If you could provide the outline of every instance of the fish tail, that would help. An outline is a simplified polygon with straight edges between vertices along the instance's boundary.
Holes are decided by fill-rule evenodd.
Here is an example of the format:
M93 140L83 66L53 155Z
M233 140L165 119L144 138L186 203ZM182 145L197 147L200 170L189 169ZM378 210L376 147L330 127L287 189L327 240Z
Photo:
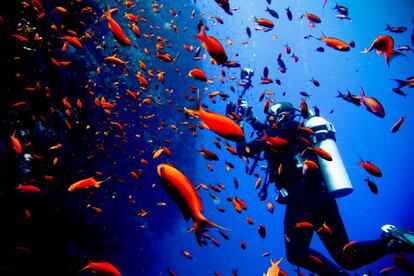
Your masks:
M407 85L406 81L397 79L391 79L397 82L398 83L398 87L397 88L399 89L405 87Z
M396 51L391 49L391 50L385 52L385 56L387 65L390 66L390 64L389 64L391 60L392 59L396 56L397 56L401 55L406 56L400 52Z
M385 30L390 30L390 28L391 28L389 24L386 24L386 26Z
M194 221L194 227L189 229L189 232L193 232L195 233L198 244L201 246L206 243L204 242L201 236L203 232L207 231L209 228L214 227L225 230L231 230L226 228L225 228L205 218L201 213L198 219L197 217Z
M204 42L207 38L207 36L205 32L205 27L203 26L201 26L199 33L196 35L194 35L194 38L198 39Z
M79 273L91 267L92 261L88 260L88 261L87 265L77 272Z
M110 180L111 177L110 176L105 179L101 181L97 181L95 185L95 187L100 187L101 184L109 180Z
M109 20L111 17L111 13L109 3L107 6L107 10L104 14L105 17Z

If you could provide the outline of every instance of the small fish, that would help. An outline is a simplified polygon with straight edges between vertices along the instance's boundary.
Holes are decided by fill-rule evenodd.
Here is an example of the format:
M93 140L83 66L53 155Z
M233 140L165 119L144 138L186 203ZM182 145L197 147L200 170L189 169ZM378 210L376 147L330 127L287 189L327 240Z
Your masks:
M310 80L312 82L314 86L319 87L320 85L319 81L313 78Z
M394 33L402 33L406 31L407 31L407 27L402 26L398 27L392 27L388 24L386 24L386 26L385 30L387 30Z
M271 29L274 27L274 23L270 20L265 18L258 18L254 17L255 19L255 21L258 25Z
M364 161L360 156L360 160L358 163L362 168L370 174L377 177L381 177L382 175L382 173L380 169L375 165L368 161Z
M303 15L299 18L302 19L304 17L306 17L310 22L317 23L321 23L321 21L320 17L314 14L310 13L307 13Z
M233 15L233 13L230 7L230 5L229 0L215 0L215 1L227 14L232 15Z
M366 97L364 91L362 87L360 96L356 96L354 97L360 99L362 103L366 108L369 112L373 113L374 115L378 117L383 118L385 117L385 111L383 106L382 105L376 98L372 97Z
M205 74L202 70L198 68L193 68L188 74L188 76L192 77L196 80L202 81L203 82L207 82L207 78Z
M246 27L246 32L249 38L251 38L251 29L248 27Z
M292 21L293 16L291 11L290 10L289 6L286 10L288 19L290 20L288 21Z
M264 11L266 11L272 16L277 19L279 18L279 17L278 13L274 10L269 8L268 6L267 9Z
M292 227L297 228L312 228L314 227L312 223L305 221L301 221L303 222L294 223L296 224Z
M258 227L258 232L260 236L260 237L264 239L266 236L266 230L264 226L265 225L260 224Z
M93 262L89 260L86 266L79 271L81 271L89 269L98 274L103 274L113 276L121 276L121 272L112 264L108 262Z
M267 66L266 65L263 71L263 74L264 78L268 78L269 70Z
M365 178L364 180L367 184L372 193L376 195L378 194L378 189L376 184L370 179L369 178L370 177Z
M405 117L401 116L400 116L399 120L392 126L391 131L393 133L394 133L398 131L405 120Z
M340 14L347 16L349 13L349 9L347 7L340 5L339 5L336 3L335 7L332 9L336 9Z
M322 47L318 47L317 49L316 47L316 51L320 52L324 52L326 50Z
M286 66L284 62L281 57L282 55L280 52L277 59L278 64L282 70L283 69L285 72L286 70Z
M75 190L79 189L83 189L93 187L99 188L101 184L109 180L111 178L109 177L102 181L98 181L93 177L95 176L91 176L91 177L84 179L78 181L72 184L68 189L69 192L73 192Z

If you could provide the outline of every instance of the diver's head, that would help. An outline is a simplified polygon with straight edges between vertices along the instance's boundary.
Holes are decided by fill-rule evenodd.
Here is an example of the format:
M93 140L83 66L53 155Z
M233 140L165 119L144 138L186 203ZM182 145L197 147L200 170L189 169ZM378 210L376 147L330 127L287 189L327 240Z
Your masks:
M298 110L289 102L277 102L269 109L268 113L267 122L271 125L275 123L278 124L293 121L297 116L301 116L299 114L299 110Z

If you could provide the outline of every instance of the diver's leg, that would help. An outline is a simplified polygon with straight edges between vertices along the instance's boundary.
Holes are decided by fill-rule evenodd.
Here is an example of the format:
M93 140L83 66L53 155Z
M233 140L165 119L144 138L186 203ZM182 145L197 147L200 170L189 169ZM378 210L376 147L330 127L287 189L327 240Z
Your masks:
M317 251L309 248L314 230L312 227L296 227L297 223L305 221L313 223L314 217L312 210L302 205L303 202L296 206L290 202L287 207L285 216L284 227L285 237L286 255L289 262L294 265L302 267L320 275L349 275L349 274L337 266L323 255Z
M326 197L323 211L320 212L321 216L317 220L319 225L315 225L318 235L333 258L340 266L348 270L353 270L365 265L373 262L379 259L388 253L386 249L387 242L383 239L361 242L353 242L349 244L349 240L341 217L338 208L336 201L330 197Z

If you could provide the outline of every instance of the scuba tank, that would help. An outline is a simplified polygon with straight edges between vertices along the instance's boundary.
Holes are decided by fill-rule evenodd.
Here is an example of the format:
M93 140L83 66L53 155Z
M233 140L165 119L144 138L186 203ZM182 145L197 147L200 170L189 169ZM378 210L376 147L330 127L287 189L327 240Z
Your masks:
M332 156L332 161L328 161L318 156L319 165L327 190L336 198L345 196L349 194L353 191L353 188L342 160L336 144L335 130L333 125L322 117L318 116L314 116L305 121L304 126L313 130L315 132L311 136L313 145L326 151Z

